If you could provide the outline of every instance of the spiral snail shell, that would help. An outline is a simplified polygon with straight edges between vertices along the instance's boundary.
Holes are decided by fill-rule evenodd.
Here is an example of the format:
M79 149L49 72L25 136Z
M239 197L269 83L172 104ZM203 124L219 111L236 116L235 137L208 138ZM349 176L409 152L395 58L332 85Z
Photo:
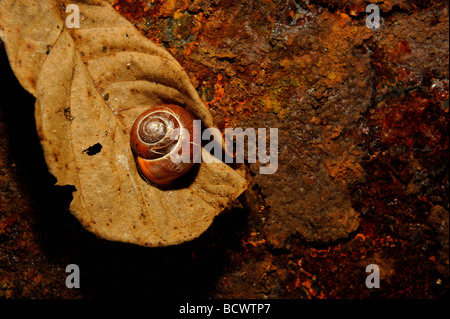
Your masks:
M192 168L196 158L201 154L195 154L197 149L191 146L194 133L194 118L190 112L177 105L168 104L153 107L143 113L137 118L132 127L130 135L131 146L135 156L138 167L143 176L151 182L157 184L169 184ZM171 156L174 152L181 156L183 149L190 149L189 161L182 161L178 163L173 162Z

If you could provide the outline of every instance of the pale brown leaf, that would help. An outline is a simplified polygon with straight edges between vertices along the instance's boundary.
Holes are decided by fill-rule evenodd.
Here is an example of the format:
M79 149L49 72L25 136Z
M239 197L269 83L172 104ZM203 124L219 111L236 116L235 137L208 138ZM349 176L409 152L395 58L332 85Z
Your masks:
M164 190L151 186L139 176L129 143L129 131L137 116L149 107L163 103L179 104L189 110L208 127L213 127L212 116L198 96L184 70L170 54L144 37L105 1L70 1L79 6L82 18L79 29L67 29L65 25L65 7L69 2L46 0L26 0L20 1L0 0L0 36L4 42L12 68L20 82L36 99L35 117L41 142L50 172L58 178L57 185L74 185L76 189L70 210L85 227L102 238L150 246L164 246L182 243L196 238L208 228L215 216L232 203L247 188L247 182L242 175L223 163L200 165L192 183L181 187ZM88 148L101 144L101 151L94 155L88 153ZM209 153L203 150L203 157L211 157Z

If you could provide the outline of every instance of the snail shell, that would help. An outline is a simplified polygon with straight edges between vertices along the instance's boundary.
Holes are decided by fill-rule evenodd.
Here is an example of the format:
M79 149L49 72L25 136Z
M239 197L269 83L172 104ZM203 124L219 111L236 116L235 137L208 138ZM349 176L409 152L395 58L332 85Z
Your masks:
M184 174L191 169L199 155L198 148L193 147L194 126L193 124L194 118L190 112L177 105L168 104L156 106L146 111L139 116L134 123L131 130L130 137L131 146L135 156L138 167L143 176L151 182L157 184L169 184L177 178ZM183 149L189 149L189 160L186 164L182 161L178 163L174 163L171 158L171 154L175 153L181 156Z

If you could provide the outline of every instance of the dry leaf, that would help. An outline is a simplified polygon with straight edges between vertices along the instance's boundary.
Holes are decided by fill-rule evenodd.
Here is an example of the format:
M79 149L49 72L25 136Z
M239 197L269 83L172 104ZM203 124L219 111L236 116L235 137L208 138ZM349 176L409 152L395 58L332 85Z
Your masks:
M225 164L200 164L194 182L187 186L164 191L149 185L139 176L129 143L129 130L139 114L149 107L164 103L178 104L188 109L208 127L214 126L212 116L198 96L188 77L176 60L167 52L144 37L105 1L7 0L0 0L0 35L5 45L11 66L23 87L37 98L35 115L39 134L49 169L58 179L58 185L74 185L76 189L70 209L86 229L105 239L149 246L164 246L182 243L196 238L208 228L215 216L232 203L247 188L247 182L242 175ZM65 8L69 3L79 5L81 16L80 29L67 29ZM203 150L203 156L210 157L209 153Z

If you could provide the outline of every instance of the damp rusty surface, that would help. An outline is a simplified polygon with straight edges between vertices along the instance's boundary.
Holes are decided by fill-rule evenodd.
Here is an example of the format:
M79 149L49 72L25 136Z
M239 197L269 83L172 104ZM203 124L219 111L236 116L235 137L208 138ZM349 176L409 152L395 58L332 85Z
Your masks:
M385 1L381 4L381 29L372 31L365 26L365 1L227 1L205 0L138 1L116 0L113 6L147 37L170 51L185 68L198 92L213 115L218 127L279 128L279 169L274 175L259 175L259 164L248 164L251 187L240 199L243 208L224 212L200 238L180 246L152 249L102 241L85 232L67 212L72 190L53 186L55 181L47 172L35 132L32 99L15 83L0 96L12 95L15 105L23 105L27 112L11 107L9 101L0 99L0 167L1 171L0 262L0 297L83 298L101 296L120 296L238 298L292 298L308 299L355 298L442 298L448 291L448 217L449 206L448 183L448 5L446 1ZM79 290L65 288L65 267L70 263L79 264L83 283ZM366 289L366 269L368 264L377 264L381 272L381 289ZM4 89L13 77L2 51L0 87ZM30 165L30 149L36 161ZM26 116L23 124L18 116Z

